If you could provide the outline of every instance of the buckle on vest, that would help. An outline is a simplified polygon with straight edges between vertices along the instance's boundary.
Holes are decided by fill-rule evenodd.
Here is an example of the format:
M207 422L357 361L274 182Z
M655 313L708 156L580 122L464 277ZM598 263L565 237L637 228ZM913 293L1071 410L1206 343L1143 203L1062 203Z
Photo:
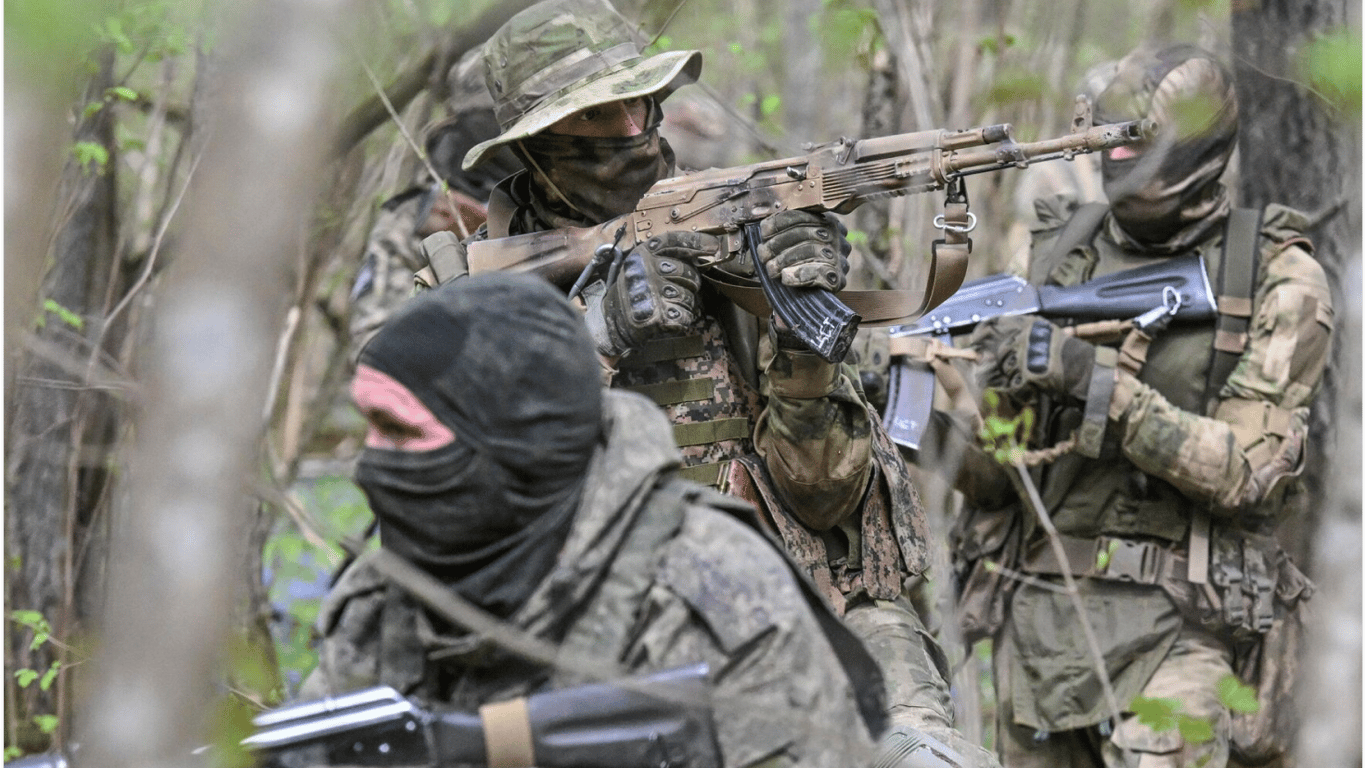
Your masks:
M1114 580L1145 584L1152 584L1156 582L1160 573L1161 549L1155 544L1116 538L1101 537L1097 541L1098 553L1096 561L1097 575Z

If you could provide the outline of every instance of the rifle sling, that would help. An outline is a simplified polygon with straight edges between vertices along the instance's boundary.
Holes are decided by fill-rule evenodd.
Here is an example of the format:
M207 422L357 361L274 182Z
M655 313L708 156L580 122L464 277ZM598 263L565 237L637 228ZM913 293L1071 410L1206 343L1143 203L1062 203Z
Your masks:
M1110 208L1106 203L1092 202L1080 205L1064 225L1054 244L1052 254L1046 263L1052 265L1058 264L1065 255L1075 247L1090 242Z

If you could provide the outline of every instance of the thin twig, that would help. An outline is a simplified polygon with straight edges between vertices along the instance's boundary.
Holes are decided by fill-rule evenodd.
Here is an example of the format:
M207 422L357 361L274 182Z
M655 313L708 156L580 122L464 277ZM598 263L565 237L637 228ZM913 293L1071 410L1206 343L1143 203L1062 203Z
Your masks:
M424 148L418 145L385 92L375 73L364 59L358 56L359 62L375 88L378 96L403 137L415 153L434 181L440 185L441 191L454 214L452 217L457 226L460 239L464 240L470 236L459 210L459 206L453 196L446 180L433 166Z

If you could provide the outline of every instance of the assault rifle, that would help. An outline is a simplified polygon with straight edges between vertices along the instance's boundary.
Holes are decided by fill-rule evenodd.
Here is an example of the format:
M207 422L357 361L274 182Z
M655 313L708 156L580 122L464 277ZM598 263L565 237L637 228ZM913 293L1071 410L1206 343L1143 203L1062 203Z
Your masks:
M1215 296L1209 282L1203 258L1197 255L1177 258L1114 273L1074 286L1033 286L1018 276L1001 274L966 282L954 295L914 323L892 327L893 360L889 378L889 396L883 421L893 441L916 451L931 413L937 381L929 363L903 355L909 345L898 340L931 339L947 342L972 331L980 321L999 316L1033 314L1056 320L1089 321L1066 329L1080 338L1096 341L1115 338L1134 328L1152 335L1172 321L1191 322L1212 319L1217 311Z
M576 282L580 288L594 272L619 263L625 253L654 234L682 228L722 236L726 245L718 258L700 265L702 267L749 256L754 264L760 220L786 209L847 214L869 200L949 188L949 201L961 206L961 221L946 221L945 231L965 234L976 218L968 218L963 176L1138 143L1154 134L1156 123L1147 120L1092 126L1089 104L1080 98L1072 132L1062 137L1017 144L1010 123L955 131L938 129L859 140L844 139L806 148L809 154L773 161L709 170L661 180L646 192L633 212L595 227L567 228L470 243L468 250L469 272L508 270L534 271L566 289ZM762 299L805 344L827 361L842 361L862 318L826 289L792 288L770 278L762 268L753 269L762 290ZM910 316L921 314L933 292L943 300L962 280L961 266L954 282L945 290L928 292L920 308ZM970 243L962 236L964 266Z
M614 683L596 683L541 693L481 708L479 713L424 710L389 687L378 687L265 712L254 720L258 731L242 743L259 757L260 768L310 768L314 766L442 766L451 765L556 768L654 768L665 765L681 768L719 768L721 763L710 712L706 664L698 664Z

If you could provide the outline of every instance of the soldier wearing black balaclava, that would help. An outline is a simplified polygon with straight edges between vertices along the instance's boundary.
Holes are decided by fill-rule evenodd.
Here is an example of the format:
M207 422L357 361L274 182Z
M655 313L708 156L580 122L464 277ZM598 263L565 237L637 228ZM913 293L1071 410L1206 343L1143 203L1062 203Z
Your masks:
M862 390L858 370L847 361L828 362L811 351L764 308L759 317L730 300L717 284L739 280L758 287L752 259L718 262L722 240L683 225L658 227L624 255L619 268L601 271L583 286L584 320L604 361L604 377L612 388L636 390L653 398L672 423L687 477L748 501L884 665L892 727L882 743L887 765L908 765L928 734L960 751L971 765L994 765L991 755L955 730L946 659L909 598L907 588L927 570L928 524L908 471ZM630 212L654 183L682 172L660 127L668 98L700 77L703 55L693 50L641 51L629 22L606 0L544 0L513 16L483 47L486 81L502 131L468 151L463 168L477 168L501 147L512 152L524 167L494 188L487 225L466 242L432 250L428 276L443 284L480 270L500 268L507 237L602 225ZM851 247L839 218L796 209L780 211L760 222L756 266L790 289L844 289ZM565 259L587 263L591 254L578 250ZM475 256L492 254L484 266Z
M413 563L457 594L534 639L559 646L563 657L643 673L705 661L711 673L713 717L724 766L845 766L867 760L884 725L882 681L876 663L752 520L753 510L733 499L677 477L681 462L666 421L654 404L637 394L604 390L592 341L577 310L550 284L530 275L492 274L468 278L426 293L404 306L362 350L351 394L368 425L355 476L379 522L381 547ZM314 698L383 683L427 704L472 711L481 705L582 681L580 669L540 667L502 649L489 638L449 625L382 575L371 552L347 568L319 611L320 663L301 693Z

